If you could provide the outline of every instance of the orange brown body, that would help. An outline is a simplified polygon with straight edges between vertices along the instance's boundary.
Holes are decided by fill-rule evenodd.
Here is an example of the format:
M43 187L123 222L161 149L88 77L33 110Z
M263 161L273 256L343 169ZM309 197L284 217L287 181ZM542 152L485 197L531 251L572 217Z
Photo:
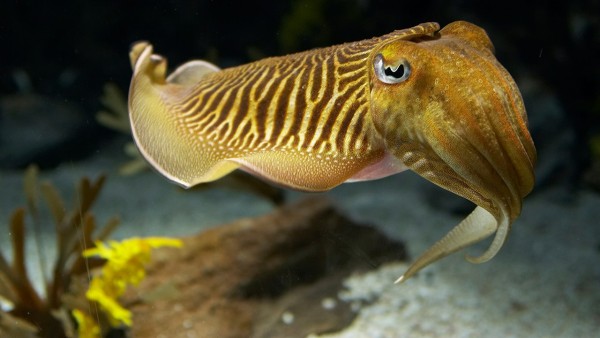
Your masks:
M437 23L427 23L376 38L279 57L269 58L245 65L222 70L204 61L190 61L166 77L166 59L152 53L152 46L144 42L135 45L130 54L134 71L129 94L129 108L133 135L142 155L164 176L185 187L215 180L236 169L242 169L277 184L304 191L324 191L345 182L376 179L410 169L432 182L477 204L475 211L414 262L400 280L406 279L428 264L494 234L495 238L487 252L471 261L482 262L492 258L503 244L511 224L520 213L523 199L533 188L536 152L528 130L526 114L520 93L513 79L494 57L492 43L481 28L466 22L454 22L440 30Z

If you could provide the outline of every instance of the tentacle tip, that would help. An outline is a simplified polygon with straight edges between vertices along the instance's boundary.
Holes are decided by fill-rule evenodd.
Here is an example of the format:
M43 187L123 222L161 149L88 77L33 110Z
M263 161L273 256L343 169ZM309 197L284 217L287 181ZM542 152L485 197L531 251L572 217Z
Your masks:
M490 259L494 257L473 256L469 255L465 255L465 260L473 264L481 264L486 262L490 260Z
M394 282L394 284L398 284L402 283L411 278L423 267L415 267L415 264L413 264Z

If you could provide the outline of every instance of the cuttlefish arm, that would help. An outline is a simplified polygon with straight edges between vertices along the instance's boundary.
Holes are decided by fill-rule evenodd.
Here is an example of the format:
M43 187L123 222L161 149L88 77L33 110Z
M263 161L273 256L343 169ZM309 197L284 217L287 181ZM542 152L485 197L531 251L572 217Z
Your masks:
M141 152L159 173L185 187L215 180L236 169L242 169L279 185L306 191L328 190L344 182L376 179L410 169L432 182L477 204L475 211L415 261L399 281L407 279L423 267L458 250L496 234L490 248L481 257L468 257L471 262L486 261L495 255L502 245L515 218L519 215L523 198L532 189L535 149L527 128L526 114L520 94L512 78L494 57L492 45L483 29L465 22L455 22L440 30L436 23L424 24L371 39L279 57L269 58L245 65L222 70L204 61L190 61L166 77L166 59L153 53L151 44L142 42L133 46L130 57L134 71L129 94L129 107L133 136Z
M513 79L494 57L492 43L481 28L465 22L455 22L440 30L439 38L416 42L402 41L384 46L376 53L375 62L392 68L404 65L411 70L411 79L390 84L379 81L372 81L371 95L372 113L375 126L385 140L386 148L412 170L430 181L475 203L477 207L469 216L415 261L398 281L405 280L422 268L443 257L495 234L489 249L478 257L466 257L473 263L485 262L495 256L505 241L512 223L521 212L522 200L533 188L536 153L527 125L526 111L519 91ZM376 67L372 72L376 78L378 71Z
M397 284L409 278L421 269L434 262L464 248L487 238L496 232L499 243L493 243L487 251L482 256L476 257L467 256L466 258L473 263L480 263L491 259L498 251L501 247L507 234L501 232L509 230L507 224L500 225L494 216L485 209L477 205L474 211L456 226L446 235L432 246L415 261L409 267L405 273L396 280Z

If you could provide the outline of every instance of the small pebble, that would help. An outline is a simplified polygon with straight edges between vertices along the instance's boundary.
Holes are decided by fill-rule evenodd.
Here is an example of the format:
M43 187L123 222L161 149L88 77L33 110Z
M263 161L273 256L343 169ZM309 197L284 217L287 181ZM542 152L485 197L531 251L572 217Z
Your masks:
M356 301L355 301L351 303L351 311L357 313L361 310L362 307L360 302Z
M7 312L8 312L14 309L14 304L10 301L8 299L4 298L0 295L0 311Z
M283 323L287 325L291 325L294 321L294 314L288 311L287 311L282 314L282 318L281 318Z
M337 304L336 300L332 298L328 297L326 298L324 298L321 303L322 307L327 310L331 310L335 308Z
M193 327L193 323L192 321L188 319L188 320L183 321L183 323L182 324L185 329L191 329Z

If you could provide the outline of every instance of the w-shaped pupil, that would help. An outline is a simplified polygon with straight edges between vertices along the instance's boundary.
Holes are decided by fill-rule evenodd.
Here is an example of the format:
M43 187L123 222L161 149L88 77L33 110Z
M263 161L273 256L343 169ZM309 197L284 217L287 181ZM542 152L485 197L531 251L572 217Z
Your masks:
M402 77L404 74L405 70L404 65L400 64L396 70L394 70L390 67L385 67L385 68L384 72L386 76L390 76L398 79Z

